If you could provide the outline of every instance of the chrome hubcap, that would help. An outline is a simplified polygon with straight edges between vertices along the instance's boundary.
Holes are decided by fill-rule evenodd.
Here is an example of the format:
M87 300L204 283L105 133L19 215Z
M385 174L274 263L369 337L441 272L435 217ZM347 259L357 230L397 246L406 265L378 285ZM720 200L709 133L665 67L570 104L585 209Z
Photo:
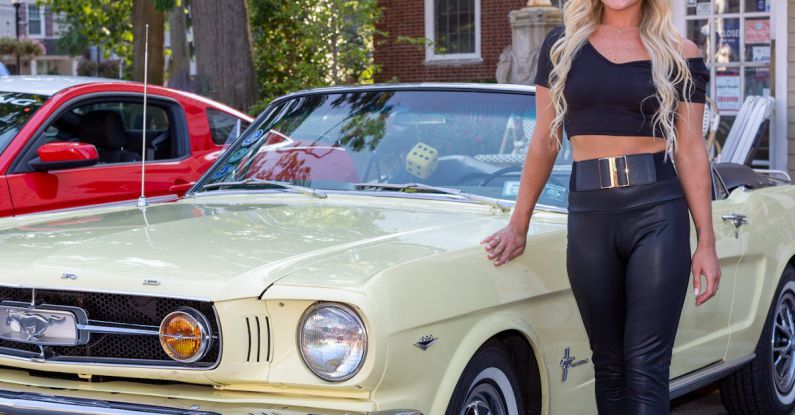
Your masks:
M790 290L783 292L776 311L772 333L772 362L774 382L780 394L786 394L790 392L795 384L795 294Z
M462 410L462 415L508 415L507 406L501 394L497 388L490 383L478 383L469 393L465 402L466 402Z

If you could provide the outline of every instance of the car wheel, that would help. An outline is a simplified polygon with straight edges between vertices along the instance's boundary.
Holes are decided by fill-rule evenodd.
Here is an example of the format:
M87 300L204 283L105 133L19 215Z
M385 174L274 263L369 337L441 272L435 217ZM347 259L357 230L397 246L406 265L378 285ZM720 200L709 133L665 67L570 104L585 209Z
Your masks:
M722 402L731 415L749 414L770 415L783 415L790 414L795 406L795 269L788 264L783 274L766 320L760 340L756 348L756 356L751 362L732 375L721 381L720 388Z
M475 354L468 364L457 384L451 400L446 411L446 415L517 415L524 414L524 404L520 386L507 351L496 342L492 342L485 345Z

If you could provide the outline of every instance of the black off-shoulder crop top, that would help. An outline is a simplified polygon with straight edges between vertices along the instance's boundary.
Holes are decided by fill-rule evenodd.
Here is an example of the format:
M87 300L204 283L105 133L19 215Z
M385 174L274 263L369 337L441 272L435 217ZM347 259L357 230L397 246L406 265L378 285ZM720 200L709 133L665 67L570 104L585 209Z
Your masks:
M634 61L623 63L614 63L598 52L587 40L574 59L564 89L564 94L568 108L564 121L564 129L568 137L580 135L599 135L663 137L662 130L654 128L652 119L660 105L656 97L657 92L652 80L650 60ZM687 58L687 63L693 78L693 87L686 91L689 102L704 103L709 74L703 58ZM548 88L552 65L550 57L550 47L563 33L563 26L558 26L551 31L544 40L540 49L535 84ZM684 101L681 84L678 89L680 100Z

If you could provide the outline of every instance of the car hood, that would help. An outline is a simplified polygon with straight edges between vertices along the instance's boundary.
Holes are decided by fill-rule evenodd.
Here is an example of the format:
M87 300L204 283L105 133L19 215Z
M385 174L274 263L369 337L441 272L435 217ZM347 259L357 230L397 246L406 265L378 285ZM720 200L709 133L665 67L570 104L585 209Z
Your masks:
M453 242L460 244L499 226L506 218L483 206L469 207L464 203L428 202L424 204L453 205L458 209L423 209L378 202L376 197L364 203L360 198L348 196L347 200L318 200L296 195L287 195L282 198L267 198L187 200L140 209L135 208L91 211L45 220L28 220L0 229L0 284L83 290L108 291L218 300L257 296L280 278L299 269L378 246L398 246L384 267L394 263L394 258L416 259L448 250ZM365 272L377 272L379 268L370 266ZM428 237L444 233L444 238ZM339 281L328 281L339 287Z

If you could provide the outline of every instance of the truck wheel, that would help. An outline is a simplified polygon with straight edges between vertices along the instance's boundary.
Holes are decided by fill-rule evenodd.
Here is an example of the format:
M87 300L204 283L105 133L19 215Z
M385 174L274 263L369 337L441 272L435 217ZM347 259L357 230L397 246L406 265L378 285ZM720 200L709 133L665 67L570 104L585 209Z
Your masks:
M783 274L766 320L761 337L756 348L756 356L751 362L735 373L720 382L720 394L723 403L730 415L783 415L790 414L795 406L795 269L788 264Z
M518 415L525 414L523 399L518 379L513 369L509 355L504 348L494 341L483 346L471 359L458 382L450 402L446 411L446 415Z

